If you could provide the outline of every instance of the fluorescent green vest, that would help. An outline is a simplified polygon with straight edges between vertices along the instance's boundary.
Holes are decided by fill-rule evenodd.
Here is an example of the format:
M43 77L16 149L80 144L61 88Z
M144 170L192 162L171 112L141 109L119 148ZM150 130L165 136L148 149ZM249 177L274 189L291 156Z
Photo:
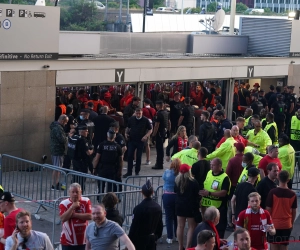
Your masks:
M238 184L244 182L248 180L248 171L246 167L245 167L242 172L238 180ZM258 180L257 178L256 184L261 180L260 175L258 175Z
M290 138L292 140L300 140L300 120L295 116L293 116L291 121L291 125Z
M268 132L267 131L272 127L270 126L274 126L275 128L275 134L276 132L275 136L275 140L273 144L274 145L278 145L278 130L277 126L275 122L273 122L268 124L267 124L265 128L264 127L264 131Z
M295 166L295 151L293 147L289 144L283 146L278 149L279 153L278 158L280 159L282 166L282 170L285 170L289 172L290 178L292 178L294 174Z
M204 189L207 190L212 193L216 191L221 191L221 188L224 180L227 176L227 174L226 173L216 176L213 175L212 170L210 170L207 174L206 181L205 179L204 185ZM207 196L209 197L202 197L201 205L207 207L212 206L216 206L214 207L219 208L221 206L222 202L219 197L211 196ZM228 192L229 195L230 190L230 186Z

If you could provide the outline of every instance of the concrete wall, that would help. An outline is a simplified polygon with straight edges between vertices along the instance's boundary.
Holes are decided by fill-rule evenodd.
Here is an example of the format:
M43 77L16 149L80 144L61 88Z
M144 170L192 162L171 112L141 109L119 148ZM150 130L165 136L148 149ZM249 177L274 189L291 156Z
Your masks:
M298 97L300 97L300 64L291 64L289 65L288 76L288 85L295 86L294 92L295 92Z
M18 72L0 72L0 154L5 153L20 157L37 162L41 162L41 156L45 154L50 158L49 147L49 125L54 120L55 104L55 95L56 89L55 85L56 79L56 71L20 71Z

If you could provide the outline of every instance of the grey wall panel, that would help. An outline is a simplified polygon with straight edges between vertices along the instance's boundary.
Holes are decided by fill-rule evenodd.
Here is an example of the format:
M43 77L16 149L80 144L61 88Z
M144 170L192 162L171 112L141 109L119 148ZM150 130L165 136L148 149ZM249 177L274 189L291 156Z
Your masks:
M291 34L292 22L289 20L276 19L254 18L247 18L243 17L240 21L240 34L249 37L248 53L255 55L266 56L289 56Z

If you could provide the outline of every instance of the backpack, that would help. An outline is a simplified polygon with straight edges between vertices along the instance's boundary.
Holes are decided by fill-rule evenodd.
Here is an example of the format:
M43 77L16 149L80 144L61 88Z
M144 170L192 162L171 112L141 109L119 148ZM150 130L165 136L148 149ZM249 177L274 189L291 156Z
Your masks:
M75 156L76 154L77 156L77 149L78 141L81 137L82 136L74 135L72 137L68 137L68 147L67 154L71 160L73 160Z

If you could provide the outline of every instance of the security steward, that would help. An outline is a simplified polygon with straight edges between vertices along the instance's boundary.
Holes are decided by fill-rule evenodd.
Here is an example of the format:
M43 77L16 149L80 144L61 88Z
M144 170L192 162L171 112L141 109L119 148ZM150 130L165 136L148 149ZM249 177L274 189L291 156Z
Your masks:
M253 114L260 115L260 111L263 109L263 105L258 99L258 93L252 93L251 96L252 101L251 106L252 111L253 109Z
M292 116L290 128L290 143L296 152L299 151L300 151L300 109L298 109L296 115Z
M278 132L277 125L274 121L274 114L270 113L269 112L266 116L267 125L265 126L264 131L266 131L271 139L273 145L277 145L278 143Z
M78 128L78 132L79 136L77 140L75 148L74 147L75 152L73 160L73 170L83 173L88 173L88 171L90 163L90 157L93 153L94 152L94 148L88 142L87 135L88 137L89 130L88 132L88 127L84 125L79 125ZM82 193L84 192L85 188L85 177L74 176L73 182L78 183L81 185L82 189Z
M154 169L163 169L164 154L164 150L163 145L165 140L167 136L167 132L170 130L171 126L169 118L169 114L165 109L164 111L164 106L163 101L158 101L157 100L156 105L157 112L154 118L154 127L152 137L156 138L155 139L156 151L157 152L156 163L154 167L151 168Z
M158 204L152 199L153 191L153 187L149 179L142 187L142 193L144 198L142 202L133 209L132 222L128 236L134 245L137 250L156 250L156 242L162 235L163 229L162 214L162 210L159 204Z
M283 95L279 94L278 96L277 94L277 102L274 102L272 105L270 112L274 114L274 119L277 125L278 131L278 136L280 136L284 129L285 125L285 120L286 116L285 114L287 110L287 106L286 105L283 101Z
M285 119L286 127L286 131L288 135L291 119L291 118L294 114L296 112L294 112L296 100L293 92L294 90L294 86L288 86L288 92L287 96L285 100L285 104L287 105L286 120Z
M224 238L224 236L227 224L227 196L229 195L231 184L230 180L227 174L223 171L222 166L222 161L218 158L214 158L211 162L211 169L207 174L206 178L204 182L204 189L199 191L199 194L202 195L201 206L202 213L203 215L207 207L214 206L219 210L220 214L220 222L216 227L219 233L220 238Z
M188 97L187 96L184 100L184 107L182 110L182 112L177 125L178 127L182 125L186 127L186 131L188 136L190 136L191 135L193 131L194 119L194 106L193 108L190 104L190 98Z
M110 129L107 133L107 140L99 144L97 149L97 153L93 161L94 173L98 173L98 176L115 181L117 177L120 180L122 172L122 150L120 146L114 141L116 136L116 132ZM105 181L98 181L98 187L99 193L104 193L105 187ZM116 192L116 186L111 183L108 183L107 192Z

